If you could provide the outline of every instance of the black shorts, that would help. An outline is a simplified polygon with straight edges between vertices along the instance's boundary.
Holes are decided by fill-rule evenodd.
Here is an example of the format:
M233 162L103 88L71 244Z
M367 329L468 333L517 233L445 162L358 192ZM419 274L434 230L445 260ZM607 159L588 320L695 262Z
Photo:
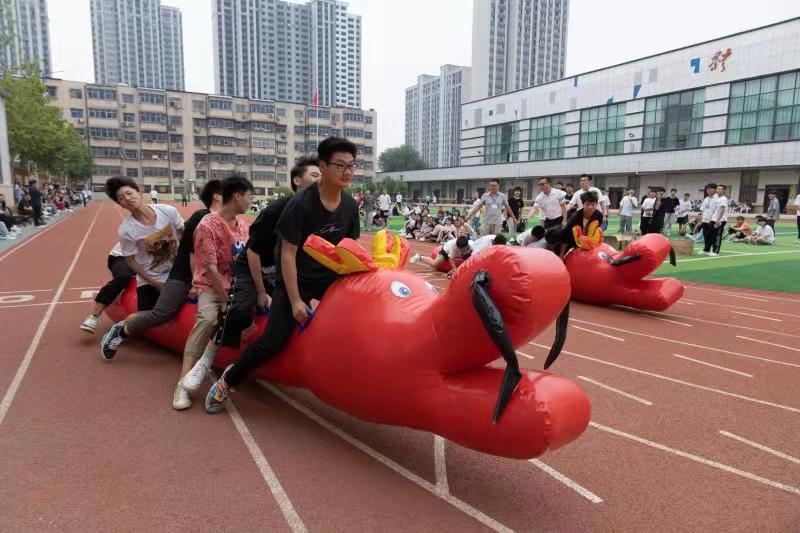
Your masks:
M687 224L688 222L688 215L686 216L679 217L676 219L678 224Z
M443 257L445 261L448 261L449 259L449 255L443 248L439 250L438 254Z

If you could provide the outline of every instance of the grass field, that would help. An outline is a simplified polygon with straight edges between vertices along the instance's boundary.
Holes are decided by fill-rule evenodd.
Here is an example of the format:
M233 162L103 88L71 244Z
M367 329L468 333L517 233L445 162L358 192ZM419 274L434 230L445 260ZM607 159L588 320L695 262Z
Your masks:
M666 263L656 271L656 275L673 277L689 281L791 293L800 293L800 245L796 244L797 232L795 224L790 222L783 222L776 225L776 244L772 246L756 246L723 242L720 257L710 257L698 255L688 257L679 255L677 268ZM390 230L399 231L403 227L405 220L401 217L391 217L389 225ZM609 220L608 233L615 233L619 226L619 217L613 216ZM695 246L695 253L703 248L701 244ZM535 225L537 221L529 221L529 227ZM634 218L634 227L638 227L638 220ZM677 237L677 226L673 234Z

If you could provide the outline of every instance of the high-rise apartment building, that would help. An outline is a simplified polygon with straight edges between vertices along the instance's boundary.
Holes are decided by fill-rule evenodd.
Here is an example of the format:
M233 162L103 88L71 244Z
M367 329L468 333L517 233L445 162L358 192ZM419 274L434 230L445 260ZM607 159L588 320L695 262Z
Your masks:
M52 73L47 4L46 0L11 0L9 4L0 3L0 35L9 39L5 45L0 47L0 70L16 69L22 65L32 63L37 65L43 75L48 76Z
M346 2L339 0L312 0L305 5L281 0L214 0L212 8L216 88L218 93L237 96L309 103L324 106L338 106L361 107L361 16L350 14Z
M93 155L92 183L95 191L101 191L108 177L118 175L130 176L147 192L154 188L165 194L180 194L183 190L197 191L209 178L222 178L236 171L252 181L259 196L272 195L278 187L290 187L289 172L298 157L317 151L318 143L330 136L346 137L355 143L358 151L353 181L362 184L373 179L375 172L377 119L374 111L242 98L111 84L99 84L53 79L45 79L50 101L88 144Z
M405 144L414 148L432 168L455 166L459 165L461 105L470 99L470 88L471 68L452 65L443 65L439 76L419 75L417 84L406 89Z
M560 79L564 76L568 20L569 0L474 0L472 46L472 99L476 100L501 94Z
M132 86L182 90L184 77L181 21L180 12L174 8L161 7L160 0L91 0L91 12L95 77L97 83L124 83Z

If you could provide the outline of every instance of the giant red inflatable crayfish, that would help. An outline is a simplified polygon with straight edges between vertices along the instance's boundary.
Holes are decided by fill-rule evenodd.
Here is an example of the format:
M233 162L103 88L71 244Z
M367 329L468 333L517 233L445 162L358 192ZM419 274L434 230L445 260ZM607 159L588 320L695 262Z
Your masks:
M572 228L577 246L565 257L565 264L570 275L573 299L584 303L626 306L645 310L664 311L682 297L685 287L675 278L644 278L662 265L669 255L671 263L675 265L675 257L669 240L659 234L647 234L632 242L620 253L604 242L602 232L596 222L592 222L584 235L579 227Z
M330 286L305 331L296 333L285 352L257 371L257 377L285 385L309 388L322 400L361 419L430 431L468 448L510 458L532 458L571 442L583 432L590 419L590 402L576 383L551 373L519 369L514 348L527 344L559 316L558 330L566 328L565 311L570 295L569 275L557 256L547 251L496 246L474 255L457 270L448 288L441 294L416 274L402 269L408 259L408 243L383 231L376 235L371 256L349 238L334 246L317 237L311 236L303 248L320 262L345 276ZM145 333L149 338L180 352L194 320L194 305L186 304L173 323ZM108 312L116 321L136 309L135 291L128 290ZM235 360L239 351L222 349L214 363L222 367ZM487 366L498 358L498 353L507 361L506 369ZM552 362L564 341L558 339L547 361ZM256 323L263 329L263 316Z

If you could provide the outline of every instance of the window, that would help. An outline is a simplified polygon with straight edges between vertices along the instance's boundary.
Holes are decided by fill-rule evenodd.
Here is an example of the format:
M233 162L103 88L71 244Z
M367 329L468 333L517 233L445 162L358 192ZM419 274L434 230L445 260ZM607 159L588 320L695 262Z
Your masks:
M114 128L90 127L89 130L89 136L92 138L118 138L118 130Z
M232 108L232 100L225 100L209 99L208 104L210 109L231 110Z
M502 163L517 160L519 123L508 123L485 128L485 135L486 135L484 148L486 156L485 163Z
M125 149L124 151L123 149L123 155L124 159L133 160L139 159L138 158L138 151L136 150Z
M92 174L99 176L106 176L121 175L121 167L117 166L94 165L92 168Z
M304 110L298 109L294 111L294 116L296 121L297 120L302 121L305 117L305 115Z
M565 118L566 114L559 114L531 119L530 125L529 160L535 160L559 159L564 157Z
M137 133L134 131L123 131L122 140L128 142L136 142L137 140Z
M75 108L71 108L70 111L70 116L73 118L83 118L84 114L83 109Z
M112 119L117 119L117 111L110 109L99 109L89 108L88 113L89 117L93 118Z
M122 97L122 102L126 104L130 104L134 103L134 95L132 94L124 94L123 92Z
M274 148L274 139L270 139L261 137L252 137L252 148L258 148L269 149Z
M182 127L183 120L183 116L169 116L169 125L173 127Z
M234 121L230 119L208 118L207 124L209 128L234 129Z
M129 177L133 178L138 177L138 169L136 168L127 168L126 171L126 176Z
M203 113L206 111L206 107L205 102L204 100L193 100L192 103L193 108L193 112Z
M46 87L49 98L50 97L56 97L57 95L57 87L53 86L48 86Z
M135 113L123 113L123 122L132 123L136 121L136 118Z
M92 146L90 149L93 156L97 157L116 158L120 158L120 148L114 147L101 147Z
M268 104L250 103L250 109L251 113L274 114L274 107L272 104Z
M235 107L236 112L239 113L246 113L247 111L247 106L243 104L236 104Z
M83 97L83 93L81 89L70 88L69 90L69 94L70 98L77 99L82 99Z
M286 115L286 109L284 108L276 108L276 113L278 117L285 117Z
M143 176L148 177L169 177L169 169L165 168L161 168L145 167L143 170Z
M139 98L140 96L140 103L146 103L159 105L163 105L165 101L163 94L144 93L140 93Z
M679 149L700 147L701 143L704 109L704 89L682 92L647 99L645 105L645 112L643 146L644 151Z
M140 121L143 123L148 123L165 124L167 119L167 115L163 113L157 113L144 111L140 111Z
M110 100L116 100L116 91L109 89L96 88L92 87L86 88L87 98L91 99Z
M167 143L167 132L147 131L141 131L141 138L142 142L150 142Z
M579 156L589 156L615 154L623 153L624 149L625 103L620 103L589 109L581 110L580 139Z
M800 139L800 73L793 72L777 76L773 76L731 84L726 142L728 144L741 144L777 140Z

